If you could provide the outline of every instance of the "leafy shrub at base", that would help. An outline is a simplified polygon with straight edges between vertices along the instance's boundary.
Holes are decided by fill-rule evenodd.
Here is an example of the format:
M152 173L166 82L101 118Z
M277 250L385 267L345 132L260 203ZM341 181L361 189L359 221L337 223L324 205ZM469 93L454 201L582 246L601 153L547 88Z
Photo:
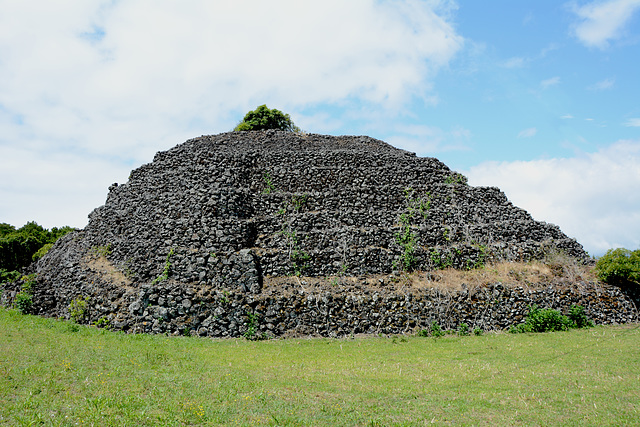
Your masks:
M577 328L592 327L595 325L586 316L584 312L584 307L575 305L571 306L568 317L562 314L557 310L549 308L541 309L534 305L529 308L529 312L525 323L520 324L511 328L509 332L516 333L523 333L527 332L531 333L544 332L565 331L571 328Z

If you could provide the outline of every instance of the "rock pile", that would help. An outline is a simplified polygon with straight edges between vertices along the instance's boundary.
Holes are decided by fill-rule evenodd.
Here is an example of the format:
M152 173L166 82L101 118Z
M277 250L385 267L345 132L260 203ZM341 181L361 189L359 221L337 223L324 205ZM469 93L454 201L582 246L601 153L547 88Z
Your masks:
M91 300L87 321L105 317L117 328L150 332L174 332L187 327L203 335L230 336L241 334L249 312L257 310L269 320L264 327L275 336L303 327L319 334L365 332L382 327L376 322L355 323L355 301L367 300L355 290L341 297L341 326L317 328L318 322L328 321L331 310L327 305L325 319L308 317L309 295L294 294L282 303L266 303L283 297L264 296L265 277L310 277L382 275L405 269L430 270L446 267L471 268L491 261L542 258L545 252L560 251L586 261L584 248L553 225L535 221L523 210L512 205L498 188L470 187L464 177L433 158L422 158L369 137L298 134L275 131L227 133L196 138L156 155L153 162L132 171L127 184L112 184L105 205L91 212L86 229L64 236L38 264L38 283L34 292L34 309L44 315L67 316L70 301L81 296ZM410 303L397 321L379 307L385 329L403 330L431 315L427 296L408 296L423 303ZM224 328L217 324L224 318L227 324ZM230 307L220 303L227 297ZM236 314L228 314L235 303Z

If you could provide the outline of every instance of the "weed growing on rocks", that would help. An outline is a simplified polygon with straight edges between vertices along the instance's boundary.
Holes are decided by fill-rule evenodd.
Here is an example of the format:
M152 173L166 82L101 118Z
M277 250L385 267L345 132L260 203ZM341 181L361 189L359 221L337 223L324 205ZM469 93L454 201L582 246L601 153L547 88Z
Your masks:
M468 181L466 177L463 175L459 173L452 173L454 174L448 176L445 180L445 184L453 185L454 184L467 185Z
M111 254L112 250L111 245L110 243L102 246L95 246L91 248L91 252L96 256L101 257L107 257Z
M268 172L263 175L264 184L265 182L265 187L262 192L264 194L270 194L275 191L275 187L273 183L272 182L271 176Z
M78 297L72 300L68 307L69 314L71 319L76 323L80 323L85 320L88 313L89 299L88 295L84 297Z
M154 285L158 283L168 279L168 277L170 270L171 265L170 261L170 257L174 254L174 249L172 248L168 254L166 258L164 269L162 274L151 282Z
M431 202L428 193L422 197L415 197L414 191L410 186L404 189L406 210L400 214L399 219L401 229L395 233L395 241L402 249L402 253L399 261L394 261L394 269L406 271L411 271L415 269L418 261L415 255L417 247L417 237L411 227L415 218L419 215L425 218L427 217Z

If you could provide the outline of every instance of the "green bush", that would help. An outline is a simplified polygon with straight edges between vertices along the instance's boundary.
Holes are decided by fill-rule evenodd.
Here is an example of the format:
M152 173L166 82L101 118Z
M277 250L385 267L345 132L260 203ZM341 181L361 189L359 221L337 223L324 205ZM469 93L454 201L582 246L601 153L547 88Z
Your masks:
M568 317L573 322L573 328L579 328L594 327L594 322L587 318L584 307L577 305L572 305L570 309Z
M534 305L529 308L529 312L525 323L515 326L510 329L511 333L540 332L544 332L565 331L571 328L580 328L593 326L593 322L588 319L585 314L582 306L571 305L569 317L563 315L557 310L549 308L541 309Z
M15 298L14 303L15 308L23 314L29 314L30 311L33 304L33 299L32 294L22 291L17 294Z
M597 261L595 269L599 279L608 284L628 288L637 288L640 284L640 249L633 251L622 248L611 249Z
M22 283L20 292L16 296L14 302L14 307L23 314L29 314L33 305L33 287L36 278L36 274L33 274L22 277L21 279L23 283Z
M244 117L243 121L238 124L234 129L234 131L247 131L273 129L294 132L299 131L299 127L295 126L289 115L277 109L270 109L265 105L261 105L253 111L249 111Z

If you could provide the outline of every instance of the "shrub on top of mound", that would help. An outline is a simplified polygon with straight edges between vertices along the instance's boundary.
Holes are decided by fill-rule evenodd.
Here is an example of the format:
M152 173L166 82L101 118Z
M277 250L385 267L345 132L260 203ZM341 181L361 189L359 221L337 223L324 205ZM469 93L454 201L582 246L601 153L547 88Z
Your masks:
M265 105L261 105L254 110L247 113L244 118L234 129L234 131L241 131L264 130L272 129L286 131L295 132L299 131L299 127L295 126L289 115L277 109L270 109Z

